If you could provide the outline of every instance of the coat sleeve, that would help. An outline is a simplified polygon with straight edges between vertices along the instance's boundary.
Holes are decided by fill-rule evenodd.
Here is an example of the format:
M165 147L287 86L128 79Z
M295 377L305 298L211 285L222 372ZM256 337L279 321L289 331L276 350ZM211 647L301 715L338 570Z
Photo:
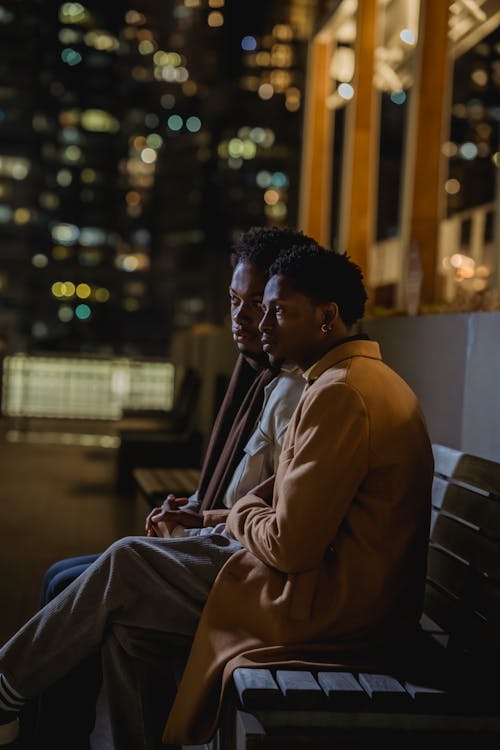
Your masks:
M365 405L359 393L349 385L337 383L309 393L304 399L293 442L282 454L275 491L275 501L272 509L256 496L250 495L240 500L229 514L226 525L230 533L263 562L285 573L297 573L319 566L328 547L335 547L335 536L366 473L368 464L369 425Z
M212 509L201 512L203 513L203 527L211 527L215 526L220 523L225 523L226 520L229 513L229 509Z

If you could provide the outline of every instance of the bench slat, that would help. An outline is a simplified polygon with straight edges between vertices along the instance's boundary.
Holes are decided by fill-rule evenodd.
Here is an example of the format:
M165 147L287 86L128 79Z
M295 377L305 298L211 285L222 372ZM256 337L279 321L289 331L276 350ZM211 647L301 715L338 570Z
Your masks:
M444 478L434 476L432 487L432 506L434 510L439 512L442 506L442 502L449 487L449 482Z
M472 570L469 565L452 556L443 549L431 545L428 552L427 576L429 580L434 582L447 591L454 597L461 599L465 599L469 597L475 577Z
M426 713L447 713L450 709L450 703L449 696L445 690L427 685L420 685L405 680L404 687L412 698L414 703L414 709L419 712Z
M283 704L283 695L272 675L270 669L248 668L241 667L236 669L233 673L233 680L241 705L245 709L249 709L257 707L275 707Z
M454 599L450 594L428 581L425 592L425 608L427 613L451 635L443 640L443 645L459 654L466 650L475 655L477 659L485 660L488 665L488 669L500 668L500 631L497 623L490 623L482 616L476 612L471 610L458 599ZM495 620L498 615L495 609Z
M302 708L320 708L325 706L327 697L312 674L308 671L294 670L277 670L276 675L276 680L286 700L287 706Z
M396 743L390 746L394 749L407 748L414 731L423 732L416 743L410 746L414 750L423 750L427 747L425 738L435 731L446 734L439 734L439 744L429 746L434 750L448 746L442 742L456 732L456 739L462 739L460 732L469 732L467 747L472 739L480 750L496 750L500 736L500 719L496 713L480 715L473 713L432 714L413 712L382 712L374 711L362 712L281 710L256 711L259 720L265 729L271 729L273 736L301 727L308 732L310 740L304 747L316 749L316 731L323 728L331 730L329 750L337 747L336 742L344 730L355 730L358 744L352 744L345 745L339 744L338 747L359 748L366 746L360 743L361 736L359 730L390 730L391 734L398 729L406 732L399 736ZM289 745L268 744L261 747L271 750L286 749ZM491 744L479 744L487 731L495 735L490 737ZM365 735L365 743L375 737L370 731L370 736Z
M466 610L476 611L492 628L500 630L500 587L483 576L477 575L473 569L445 552L439 548L431 547L429 550L427 575L429 579L448 591L460 600L460 605Z
M370 705L371 699L353 674L348 672L322 671L317 674L317 681L331 703L333 709L338 711L345 710L364 710Z
M442 500L441 509L447 513L465 521L481 529L490 536L500 537L500 502L496 499L482 495L464 487L452 484L448 484Z
M446 633L453 634L453 638L462 631L465 626L463 609L461 608L459 600L455 599L446 591L437 587L432 581L427 581L425 589L425 610L428 616L442 627Z
M437 444L433 444L432 448L434 459L434 472L448 477L452 476L463 453L462 452L445 445Z
M500 497L500 464L493 461L468 454L464 454L458 463L453 476L454 480L463 482L479 488Z
M367 673L362 672L357 676L360 683L372 700L373 708L380 710L402 710L400 709L412 710L411 701L411 697L402 684L395 678L391 676L383 674Z
M137 486L138 491L143 494L149 504L154 505L161 499L165 498L167 494L171 493L180 497L185 496L189 496L197 490L199 484L200 470L196 468L183 468L179 467L159 468L140 467L133 470L133 476Z
M466 561L477 570L490 576L500 582L500 542L486 537L476 530L442 514L441 514L434 525L432 533L432 541L447 550Z
M500 497L500 463L462 452L439 444L433 444L433 450L435 465L435 472L457 481L465 483L481 489Z
M431 634L437 634L441 635L445 633L444 632L440 625L432 620L424 611L420 619L420 624L424 632Z
M498 633L500 633L500 588L492 582L485 578L479 580L475 588L473 601L476 609Z

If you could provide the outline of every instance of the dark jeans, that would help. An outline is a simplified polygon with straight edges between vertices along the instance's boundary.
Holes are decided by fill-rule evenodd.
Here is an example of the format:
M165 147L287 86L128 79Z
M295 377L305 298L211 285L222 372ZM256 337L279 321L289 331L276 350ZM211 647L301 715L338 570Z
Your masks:
M70 746L72 750L89 750L90 746L89 738L94 728L96 717L96 705L102 678L101 657L99 652L82 661L78 666L39 697L37 703L34 733L37 747L49 747L53 750L66 750ZM95 554L60 560L51 566L43 576L40 601L41 607L53 599L85 570L100 555Z
M72 558L62 559L50 566L45 573L43 578L41 591L40 606L42 607L54 598L61 591L81 574L90 564L96 560L99 555L94 554Z

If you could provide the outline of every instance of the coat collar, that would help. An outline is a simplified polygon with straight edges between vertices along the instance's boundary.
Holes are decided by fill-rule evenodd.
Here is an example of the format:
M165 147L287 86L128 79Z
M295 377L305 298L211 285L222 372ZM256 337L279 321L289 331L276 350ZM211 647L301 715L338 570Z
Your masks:
M381 360L382 359L379 344L374 341L360 339L347 341L335 347L328 352L309 369L308 376L308 383L311 383L327 370L343 361L343 360L358 356Z

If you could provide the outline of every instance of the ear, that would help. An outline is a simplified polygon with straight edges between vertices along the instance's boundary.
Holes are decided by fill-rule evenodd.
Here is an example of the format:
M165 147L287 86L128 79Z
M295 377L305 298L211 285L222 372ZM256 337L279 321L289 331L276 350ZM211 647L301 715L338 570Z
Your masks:
M339 311L337 303L333 302L324 303L323 308L323 318L322 323L329 329L333 328L339 319Z

